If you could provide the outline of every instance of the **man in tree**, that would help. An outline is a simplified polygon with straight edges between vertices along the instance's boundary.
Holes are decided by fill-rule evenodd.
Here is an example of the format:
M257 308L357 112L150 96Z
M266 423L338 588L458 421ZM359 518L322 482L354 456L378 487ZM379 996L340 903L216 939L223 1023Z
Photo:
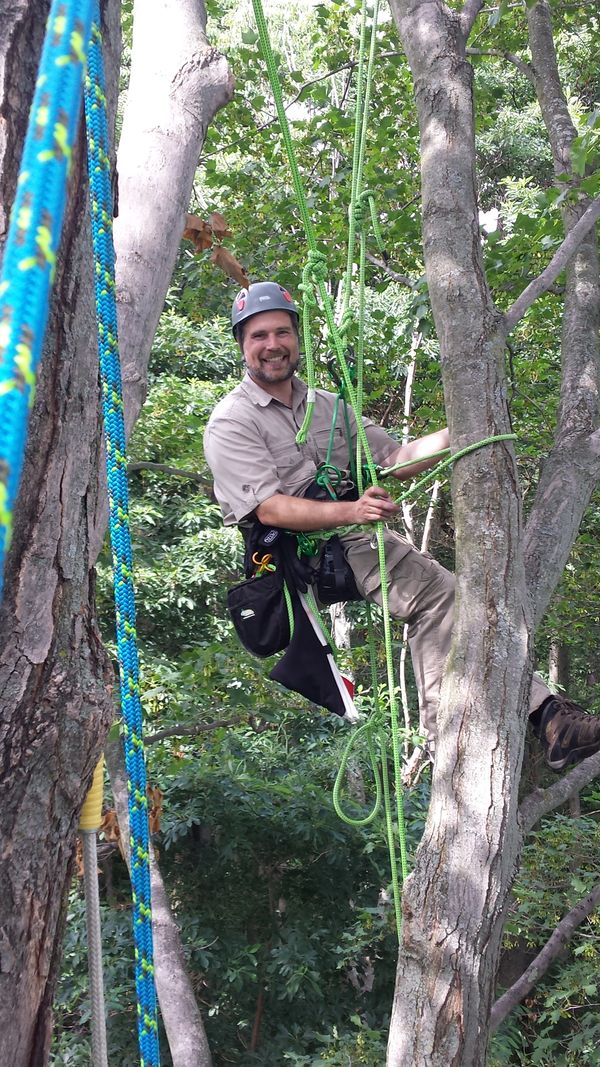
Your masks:
M400 510L385 488L370 485L360 496L347 475L356 444L356 422L350 415L351 442L346 439L343 414L336 409L336 394L316 389L312 421L305 446L295 442L307 408L308 387L295 375L300 363L298 313L290 294L276 282L261 282L240 291L232 306L232 326L247 370L243 381L214 408L205 434L205 453L215 480L215 491L226 523L251 527L254 522L298 533L357 526L341 537L345 557L361 597L382 604L377 545L364 526L393 520ZM408 623L409 641L419 695L421 728L432 747L435 741L436 714L442 675L452 636L454 577L395 530L386 529L384 534L390 614ZM535 734L541 741L549 768L558 771L600 750L600 717L590 716L573 702L551 693L540 677L534 674L530 697L530 719ZM433 455L449 445L446 429L401 446L384 430L365 418L363 422L374 460L383 467L407 463L394 474L399 479L411 478L434 464ZM326 461L343 473L334 498L330 500L315 478Z

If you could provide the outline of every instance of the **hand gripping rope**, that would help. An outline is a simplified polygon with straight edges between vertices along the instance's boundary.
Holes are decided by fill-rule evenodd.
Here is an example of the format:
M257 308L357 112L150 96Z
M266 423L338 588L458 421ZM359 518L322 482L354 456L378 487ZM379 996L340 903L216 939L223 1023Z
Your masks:
M0 279L0 597L2 592L5 555L10 543L13 510L23 462L28 414L33 402L37 367L41 353L66 199L66 184L80 112L85 50L89 43L86 100L92 227L96 257L96 292L109 495L126 764L128 769L131 840L131 865L140 1059L141 1067L159 1067L157 1019L152 940L146 784L129 526L123 407L117 340L108 139L97 0L52 1Z

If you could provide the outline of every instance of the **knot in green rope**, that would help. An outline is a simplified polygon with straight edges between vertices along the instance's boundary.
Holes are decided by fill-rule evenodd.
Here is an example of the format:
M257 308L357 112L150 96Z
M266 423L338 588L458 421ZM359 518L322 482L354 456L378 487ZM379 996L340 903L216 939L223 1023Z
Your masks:
M303 280L298 286L299 291L303 293L303 305L308 308L317 306L317 301L314 292L314 285L310 279L305 280L306 267L302 274Z
M339 335L343 338L351 331L354 326L356 319L355 314L353 309L349 307L343 313L338 328Z
M381 475L381 471L382 469L380 465L374 465L374 470L376 481L373 480L372 476L371 469L367 464L363 464L361 468L363 492L367 488L377 483Z
M315 477L315 481L318 486L325 489L335 501L337 498L335 489L340 483L342 479L342 474L340 469L333 464L325 462L319 465Z
M303 272L303 281L305 277L317 284L326 281L328 277L328 270L327 259L324 253L317 250L309 250L306 266Z
M368 209L368 201L361 195L354 204L353 213L353 220L357 232L359 232L363 229Z

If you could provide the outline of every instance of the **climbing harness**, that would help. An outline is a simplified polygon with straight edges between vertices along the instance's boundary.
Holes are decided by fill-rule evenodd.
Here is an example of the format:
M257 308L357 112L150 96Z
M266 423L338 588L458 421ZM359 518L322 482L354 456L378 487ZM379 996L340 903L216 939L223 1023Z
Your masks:
M153 958L146 786L129 522L123 405L117 341L109 151L98 0L81 0L77 3L53 0L47 27L0 279L0 596L12 525L12 515L23 461L28 412L33 402L36 372L42 348L66 198L66 185L79 117L86 52L85 99L93 238L94 242L98 328L114 573L125 753L129 782L129 812L131 836L131 869L140 1067L159 1067L158 1032Z

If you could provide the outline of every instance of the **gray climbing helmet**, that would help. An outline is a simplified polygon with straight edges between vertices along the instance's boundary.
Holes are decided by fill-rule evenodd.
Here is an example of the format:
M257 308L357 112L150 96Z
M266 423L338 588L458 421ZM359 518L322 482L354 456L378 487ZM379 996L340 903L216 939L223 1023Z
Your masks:
M294 316L297 324L299 319L299 313L289 292L277 282L256 282L248 288L241 289L235 298L232 309L232 323L233 333L236 338L239 325L254 315L264 311L283 310Z

